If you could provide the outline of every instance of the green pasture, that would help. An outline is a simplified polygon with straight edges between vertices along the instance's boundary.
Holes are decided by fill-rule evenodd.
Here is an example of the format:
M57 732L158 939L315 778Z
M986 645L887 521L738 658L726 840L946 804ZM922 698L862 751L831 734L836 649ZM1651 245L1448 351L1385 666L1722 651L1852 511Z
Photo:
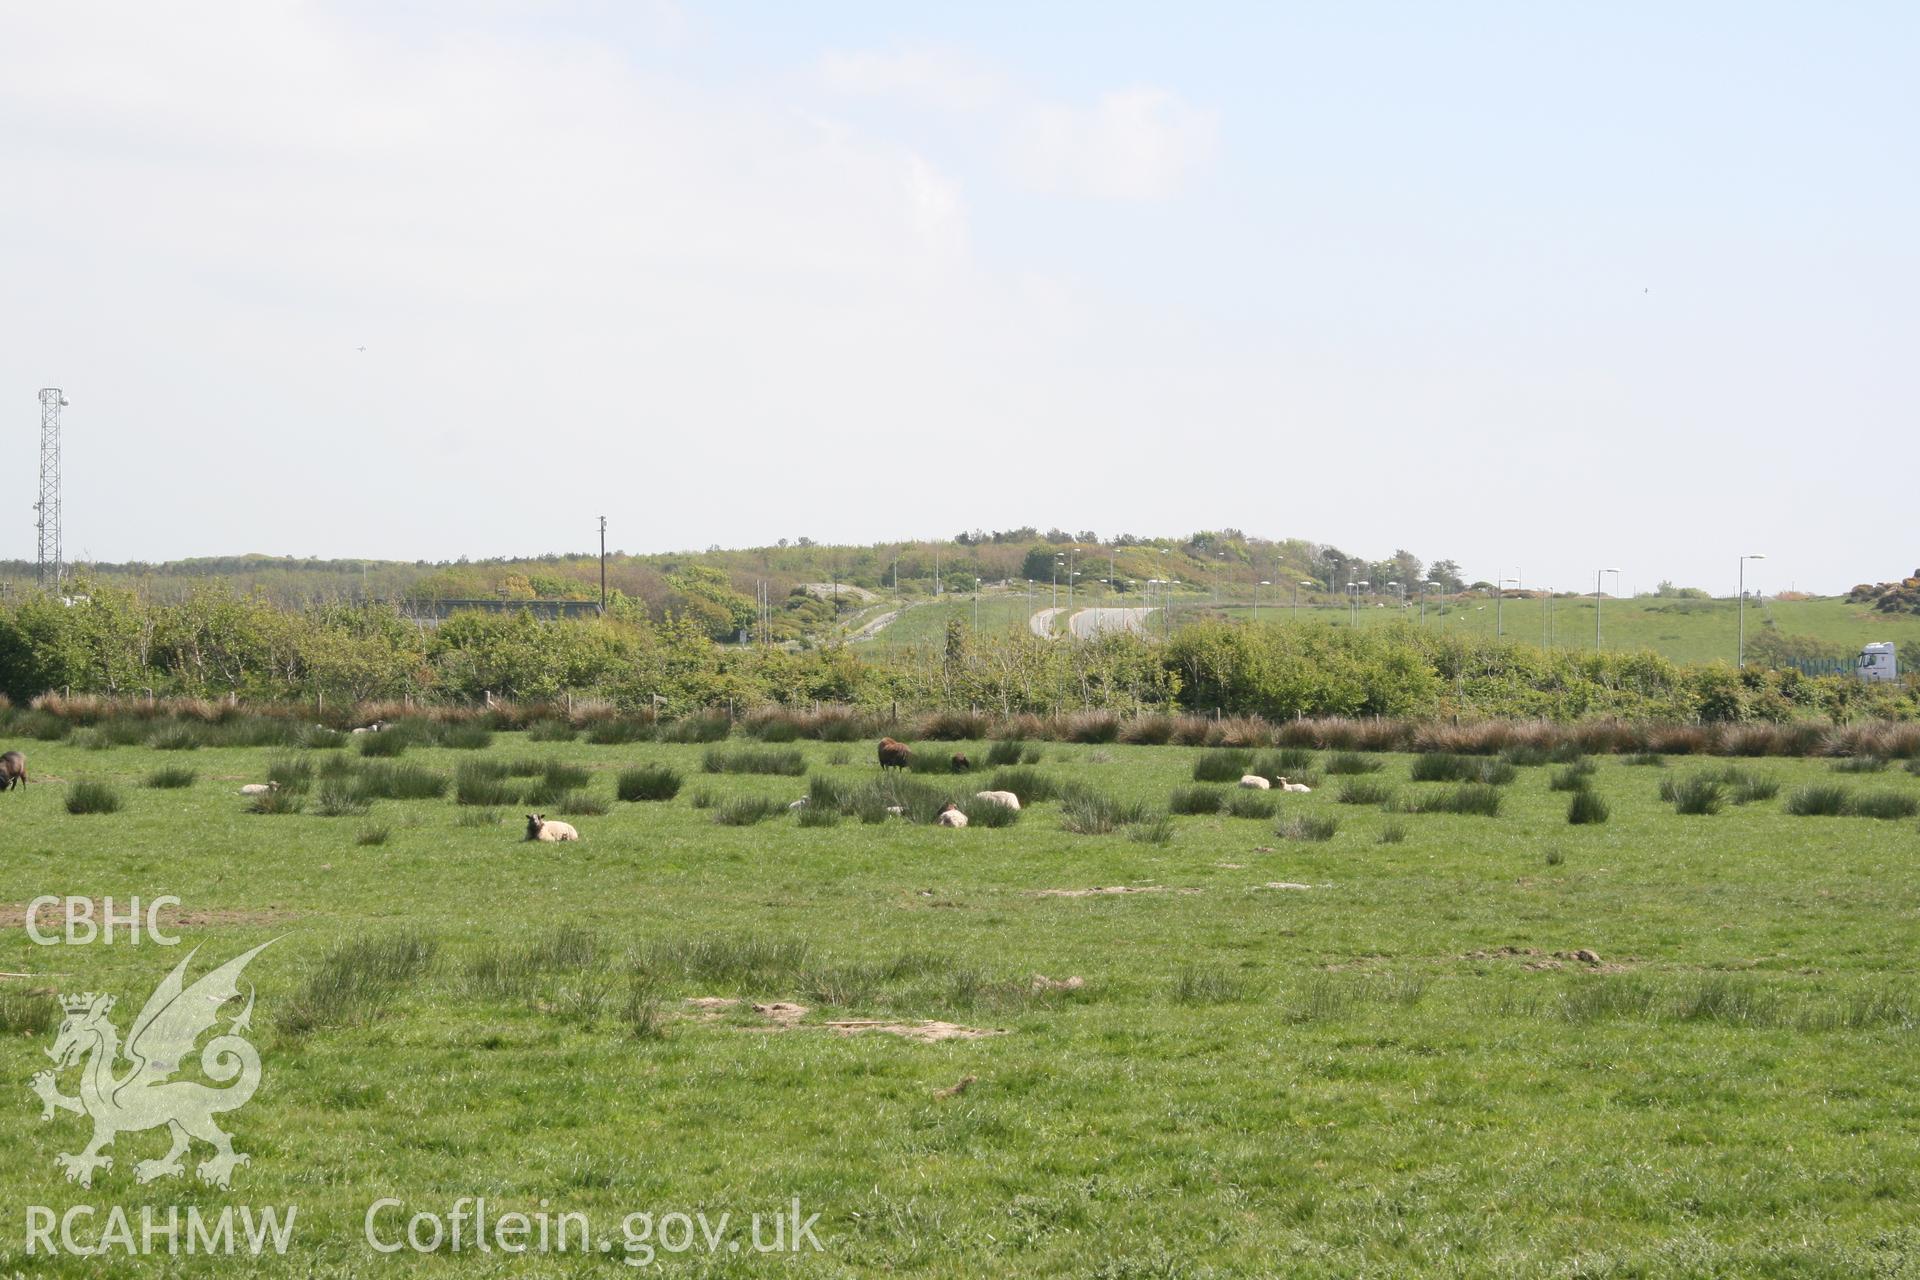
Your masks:
M1730 762L1597 760L1585 780L1610 820L1569 826L1568 763L1517 765L1492 817L1411 811L1460 784L1410 781L1410 756L1294 759L1312 794L1270 794L1272 817L1161 816L1193 779L1197 748L1035 744L1034 774L1070 797L1027 805L1014 825L949 830L894 817L808 825L784 807L819 777L855 788L877 777L871 744L794 744L806 775L703 773L704 746L542 741L500 732L481 750L412 746L387 762L451 775L478 760L511 765L498 805L355 798L359 751L30 744L31 785L0 796L7 945L0 988L4 1228L0 1268L36 1275L627 1275L623 1248L601 1257L373 1253L362 1220L381 1196L444 1216L459 1196L486 1196L494 1211L580 1212L608 1236L627 1213L817 1211L821 1254L660 1254L652 1266L671 1275L1907 1277L1920 1265L1920 995L1915 988L1920 820L1791 816L1788 800L1810 785L1920 798L1920 779L1902 766L1840 773L1823 760L1738 761L1753 800L1706 815L1677 814L1660 787ZM193 976L273 938L248 970L264 1082L225 1122L251 1160L224 1192L181 1177L138 1185L131 1170L166 1146L159 1132L122 1133L90 1190L63 1181L54 1159L86 1142L80 1116L43 1123L27 1080L46 1066L60 1011L43 992L110 991L122 1035L149 992L194 946ZM296 1240L285 1258L103 1260L25 1254L23 1213L81 1205L298 1205ZM19 910L37 895L162 896L184 945L33 946ZM588 771L545 807L579 827L579 844L525 844L520 795L555 762ZM672 800L616 801L620 773L650 763L683 775ZM859 1019L921 1030L931 1020L996 1035L933 1042L826 1024ZM254 814L238 786L284 776L301 812ZM78 780L109 784L117 812L68 813ZM765 822L722 826L729 800L777 801ZM921 753L984 760L990 743L925 743ZM912 777L968 797L993 775ZM1114 831L1078 835L1093 810L1120 811ZM195 772L187 787L147 786L164 766Z

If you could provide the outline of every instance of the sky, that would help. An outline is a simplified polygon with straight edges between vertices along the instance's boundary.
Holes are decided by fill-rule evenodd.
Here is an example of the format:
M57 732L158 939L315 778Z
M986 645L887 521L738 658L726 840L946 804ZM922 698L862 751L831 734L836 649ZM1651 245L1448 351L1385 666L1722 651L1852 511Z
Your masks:
M611 546L634 552L765 544L782 537L865 543L1025 525L1145 535L1224 528L1458 561L1468 576L1576 588L1605 565L1644 590L1663 578L1730 594L1744 553L1750 588L1833 591L1914 571L1915 408L1920 405L1920 8L1898 4L1012 4L338 3L0 3L0 407L0 558L32 558L40 386L65 390L65 540L70 557L117 561L244 553L442 559L586 550L604 512Z

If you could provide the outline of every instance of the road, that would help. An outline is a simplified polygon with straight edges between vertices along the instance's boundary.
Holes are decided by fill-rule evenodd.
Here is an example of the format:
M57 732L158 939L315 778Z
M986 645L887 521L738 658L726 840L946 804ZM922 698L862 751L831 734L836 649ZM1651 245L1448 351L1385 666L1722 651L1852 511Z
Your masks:
M1053 619L1064 610L1058 608L1049 608L1036 611L1030 618L1029 623L1031 630L1039 637L1053 639Z
M1130 631L1144 635L1146 617L1153 610L1143 607L1122 608L1091 608L1078 611L1069 618L1069 631L1075 638L1091 639L1105 632Z

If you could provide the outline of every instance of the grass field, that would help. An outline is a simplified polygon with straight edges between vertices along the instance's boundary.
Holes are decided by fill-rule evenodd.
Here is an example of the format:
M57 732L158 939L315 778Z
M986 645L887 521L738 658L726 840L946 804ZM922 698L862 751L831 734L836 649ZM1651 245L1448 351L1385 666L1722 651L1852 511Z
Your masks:
M1917 821L1789 816L1784 805L1804 785L1920 797L1910 772L1842 773L1811 759L1743 763L1780 794L1705 816L1681 816L1658 792L1726 761L1599 762L1587 781L1611 820L1572 827L1557 765L1517 768L1495 817L1405 811L1457 784L1412 781L1406 755L1290 762L1320 778L1312 795L1271 795L1274 817L1159 816L1193 779L1196 749L1039 744L1038 776L1087 793L1028 806L1014 826L946 830L899 819L806 826L786 809L808 777L702 772L702 746L594 746L499 733L484 751L414 747L392 762L448 774L475 760L529 763L499 783L511 793L550 760L588 770L584 787L554 772L581 843L523 844L523 805L373 799L367 812L320 817L325 782L311 781L300 813L251 814L237 786L359 756L336 751L34 747L33 786L0 796L11 945L0 992L6 1075L3 1268L41 1275L139 1274L139 1266L25 1256L21 1206L298 1205L293 1248L250 1274L450 1273L447 1255L374 1254L362 1220L376 1198L403 1201L379 1230L484 1194L494 1212L580 1212L610 1238L628 1212L818 1212L819 1255L659 1254L653 1265L676 1274L1191 1276L1906 1276L1920 1264L1916 957ZM194 975L276 937L250 968L263 1085L225 1124L251 1158L225 1193L182 1177L137 1185L131 1167L165 1149L159 1133L123 1133L89 1192L62 1180L54 1158L85 1143L80 1116L43 1124L27 1078L47 1065L59 1012L33 990L113 992L123 1035L148 992L195 945ZM19 909L41 895L178 897L180 946L32 946ZM871 781L870 746L793 746L813 776ZM617 774L652 762L685 776L673 800L616 802ZM483 1275L581 1275L589 1260L462 1254ZM928 1019L1001 1034L934 1042L825 1024L859 1018L917 1029ZM69 814L67 782L106 781L123 801L115 813ZM149 1258L146 1272L224 1274L231 1261ZM721 826L731 800L776 801L766 822ZM687 1004L701 996L804 1005L805 1012ZM190 786L144 785L166 766L194 770ZM992 775L916 780L970 794ZM1114 808L1125 824L1106 834L1074 834Z

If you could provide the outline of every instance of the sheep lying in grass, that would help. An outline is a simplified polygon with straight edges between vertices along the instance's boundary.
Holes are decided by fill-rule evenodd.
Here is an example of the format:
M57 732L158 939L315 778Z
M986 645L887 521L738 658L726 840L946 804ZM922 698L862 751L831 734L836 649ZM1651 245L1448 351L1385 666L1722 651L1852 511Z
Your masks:
M1271 785L1268 779L1262 776L1249 774L1241 777L1238 784L1240 788L1260 790L1269 790Z
M1010 791L998 791L984 790L976 793L976 798L982 800L1000 804L1010 809L1017 811L1022 807L1017 795Z
M0 755L0 790L10 790L16 786L25 785L28 781L26 756L17 750L11 750Z
M1301 793L1311 793L1312 788L1304 784L1290 782L1286 777L1281 777L1276 780L1284 792Z
M279 784L276 780L265 783L246 784L239 788L239 794L246 796L257 796L271 794L279 789Z
M965 828L968 824L967 816L953 802L947 802L939 812L935 820L937 825L952 828Z
M547 842L566 842L577 841L579 837L577 830L569 824L561 821L545 819L543 815L529 813L526 839L530 841Z

